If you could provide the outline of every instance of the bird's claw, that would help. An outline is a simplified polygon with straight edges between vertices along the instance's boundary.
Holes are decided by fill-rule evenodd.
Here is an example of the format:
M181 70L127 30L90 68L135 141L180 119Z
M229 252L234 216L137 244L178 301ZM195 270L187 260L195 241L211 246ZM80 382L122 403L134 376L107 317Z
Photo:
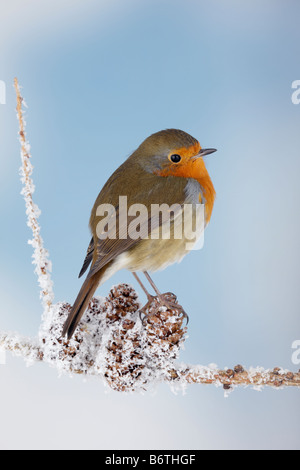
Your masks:
M189 317L187 313L185 311L182 306L177 303L177 297L175 294L168 292L169 293L162 294L163 302L164 305L171 310L176 310L180 316L181 315L186 321L186 325L188 325L189 321ZM171 297L172 300L168 300L167 297Z
M153 313L146 313L150 307L155 301L165 307L170 310L176 310L186 321L187 326L189 322L189 317L185 311L182 306L177 303L177 296L170 292L157 296L149 296L148 301L143 308L141 308L139 312L139 316L142 322L143 326L145 326L147 319L154 316Z
M143 326L145 326L145 322L150 316L154 316L146 313L149 309L152 304L157 298L157 297L149 295L147 303L139 310L139 317L142 322Z

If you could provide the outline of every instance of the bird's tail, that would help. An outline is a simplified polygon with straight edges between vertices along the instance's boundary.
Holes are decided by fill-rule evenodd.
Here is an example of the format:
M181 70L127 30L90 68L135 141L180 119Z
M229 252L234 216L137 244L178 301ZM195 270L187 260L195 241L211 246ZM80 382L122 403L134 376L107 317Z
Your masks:
M69 340L71 338L79 322L86 310L88 306L90 301L98 287L102 275L101 271L88 278L85 280L72 308L70 313L64 325L62 336L68 335L67 336Z

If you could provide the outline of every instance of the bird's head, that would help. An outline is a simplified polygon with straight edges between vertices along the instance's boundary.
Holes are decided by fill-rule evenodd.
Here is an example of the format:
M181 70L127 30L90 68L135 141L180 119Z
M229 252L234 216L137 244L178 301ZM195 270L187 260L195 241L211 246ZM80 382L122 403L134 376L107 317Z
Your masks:
M200 180L208 175L204 164L203 157L216 151L215 149L202 149L199 142L190 135L183 131L175 129L168 129L156 133L147 138L140 146L134 154L135 159L138 159L140 165L147 171L156 175L165 177L170 176L174 176L188 178L192 178Z

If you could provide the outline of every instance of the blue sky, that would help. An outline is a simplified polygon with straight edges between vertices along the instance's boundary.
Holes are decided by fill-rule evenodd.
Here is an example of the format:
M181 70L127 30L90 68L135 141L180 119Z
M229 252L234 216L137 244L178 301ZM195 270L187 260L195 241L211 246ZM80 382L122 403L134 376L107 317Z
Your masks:
M7 105L0 105L0 208L2 224L1 263L0 273L2 304L0 314L1 330L15 330L26 335L34 336L39 328L41 310L36 282L30 261L31 250L26 244L30 234L26 225L18 171L20 165L13 78L18 75L28 105L27 130L32 149L36 190L35 199L41 210L42 234L51 256L56 300L72 301L81 285L77 277L89 241L88 218L95 198L108 177L149 134L164 128L181 128L199 139L203 147L216 147L219 151L206 159L217 193L217 200L203 250L191 253L183 262L153 276L162 291L174 290L190 316L189 338L181 358L187 363L202 364L216 363L221 367L236 365L295 368L291 361L293 341L300 338L299 309L299 201L299 139L300 107L291 103L292 82L300 78L299 64L300 38L298 23L300 6L298 2L215 0L209 2L188 0L132 1L60 1L14 0L1 4L0 53L0 77L7 85ZM21 427L30 419L32 429L25 438L25 446L110 447L111 440L105 426L113 432L113 424L124 407L137 419L120 424L127 436L114 441L118 448L299 448L299 390L255 392L251 390L237 390L225 401L222 391L204 387L190 387L186 396L173 396L167 387L161 385L155 395L123 396L115 393L105 394L102 384L64 377L58 380L56 372L40 365L26 370L20 360L9 358L7 366L0 366L3 377L3 397L11 406L15 401L16 388L23 388L16 413L21 432L9 431L10 412L3 412L8 431L0 433L0 446L10 448L22 441ZM52 416L57 413L61 428L76 419L88 431L72 439L56 429ZM98 290L104 296L114 283L129 282L137 287L130 273L122 271ZM42 409L47 424L44 437L37 434ZM70 399L77 413L64 412ZM179 424L173 409L181 410ZM86 414L79 408L86 402ZM135 422L140 430L135 437ZM103 412L106 425L101 424Z

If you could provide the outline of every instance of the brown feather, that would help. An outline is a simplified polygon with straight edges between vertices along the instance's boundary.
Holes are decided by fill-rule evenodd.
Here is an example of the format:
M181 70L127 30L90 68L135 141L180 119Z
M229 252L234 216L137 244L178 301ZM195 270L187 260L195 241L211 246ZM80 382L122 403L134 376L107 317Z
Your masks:
M85 280L79 293L68 317L64 325L62 336L68 335L67 336L69 340L71 338L76 328L89 304L90 301L93 296L106 269L106 266L104 269L98 272L93 276Z
M138 166L132 169L135 184L128 184L128 169L121 172L117 170L108 181L98 197L91 214L90 224L94 239L98 240L97 247L94 251L93 260L93 264L89 273L88 277L92 276L100 269L119 255L133 248L149 235L154 228L161 224L161 220L151 219L151 205L167 203L170 206L175 203L181 205L185 203L186 197L184 190L188 181L183 178L175 178L171 176L168 178L162 178L158 176L146 173L143 168ZM128 236L128 228L131 221L135 219L135 216L127 216L127 225L122 225L124 219L120 218L119 209L119 196L126 195L128 207L136 203L143 204L148 210L149 218L144 220L140 227L140 238L134 240ZM116 210L116 224L111 224L111 231L113 234L116 229L117 238L112 238L108 236L104 239L98 239L97 227L102 218L96 215L97 209L101 204L113 204Z
M93 259L94 247L94 238L92 238L89 246L87 252L86 257L83 264L82 268L79 275L79 278L81 278L88 268L91 263Z

